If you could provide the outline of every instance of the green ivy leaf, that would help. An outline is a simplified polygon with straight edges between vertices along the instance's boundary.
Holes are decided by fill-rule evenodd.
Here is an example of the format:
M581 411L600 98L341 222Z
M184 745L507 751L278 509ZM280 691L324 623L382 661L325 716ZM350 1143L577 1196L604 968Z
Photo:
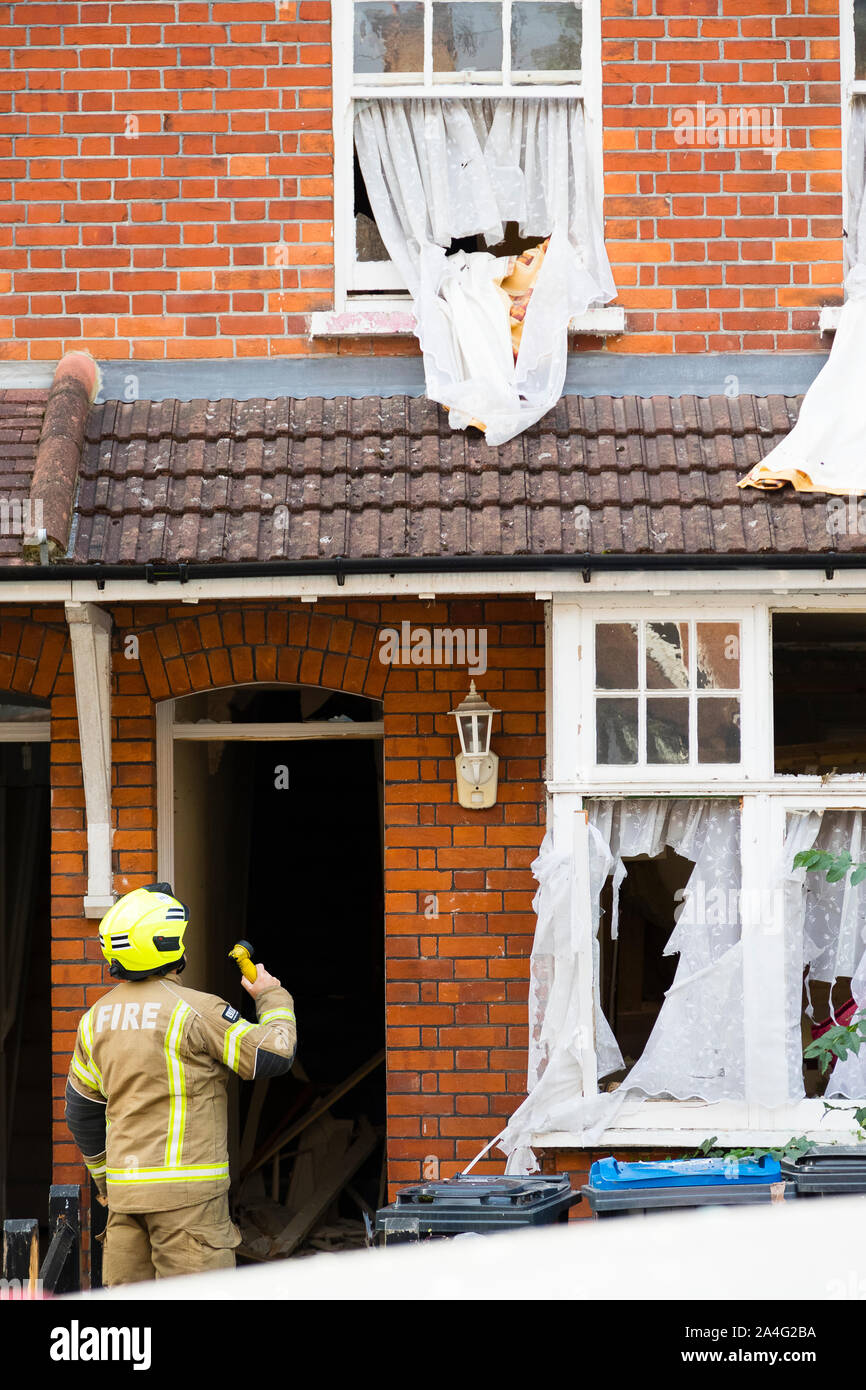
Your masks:
M811 869L817 867L817 862L820 857L820 852L815 850L807 850L796 853L793 863L793 868Z
M861 863L854 868L851 879L851 885L856 886L866 878L866 863Z
M839 882L845 878L848 872L849 865L843 864L836 864L826 872L826 880L831 883Z
M804 1050L804 1058L817 1058L822 1075L826 1073L834 1059L845 1060L850 1052L858 1053L861 1045L865 1040L858 1021L850 1026L838 1025L830 1028L820 1037L808 1044Z

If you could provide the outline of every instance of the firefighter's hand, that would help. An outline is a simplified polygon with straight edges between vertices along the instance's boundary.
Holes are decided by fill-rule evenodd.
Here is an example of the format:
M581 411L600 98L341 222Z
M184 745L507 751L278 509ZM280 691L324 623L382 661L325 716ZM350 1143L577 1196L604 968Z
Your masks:
M254 998L268 989L274 987L282 987L279 979L269 974L263 965L256 962L257 977L255 981L251 982L242 975L241 982L246 991Z

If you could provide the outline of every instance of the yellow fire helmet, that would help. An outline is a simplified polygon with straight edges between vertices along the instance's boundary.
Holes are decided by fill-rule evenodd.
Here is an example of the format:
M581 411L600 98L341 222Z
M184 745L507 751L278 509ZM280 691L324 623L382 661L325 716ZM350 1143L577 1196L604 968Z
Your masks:
M104 916L99 925L100 944L113 976L133 980L164 972L168 968L182 969L184 950L183 939L189 916L187 907L173 896L171 884L155 883L125 894Z

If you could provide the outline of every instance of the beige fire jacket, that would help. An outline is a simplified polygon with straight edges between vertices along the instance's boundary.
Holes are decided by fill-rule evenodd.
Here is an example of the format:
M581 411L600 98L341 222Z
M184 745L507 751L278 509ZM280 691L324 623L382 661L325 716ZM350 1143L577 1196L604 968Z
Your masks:
M101 1194L106 1192L110 1209L134 1212L170 1210L202 1202L225 1191L229 1185L226 1094L229 1070L246 1079L289 1071L297 1042L292 996L283 988L271 987L256 997L257 1025L246 1022L233 1007L220 998L187 988L174 973L139 981L123 981L84 1015L79 1024L66 1090L66 1119Z

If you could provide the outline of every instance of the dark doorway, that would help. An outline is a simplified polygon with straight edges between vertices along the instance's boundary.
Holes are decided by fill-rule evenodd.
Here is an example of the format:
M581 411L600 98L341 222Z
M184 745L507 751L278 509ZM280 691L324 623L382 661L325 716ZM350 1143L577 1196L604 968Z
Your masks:
M235 940L248 938L260 960L293 994L298 1030L297 1058L291 1075L237 1088L231 1144L235 1213L245 1238L240 1257L266 1258L287 1218L314 1204L326 1176L361 1146L370 1146L362 1163L317 1217L310 1240L323 1228L364 1243L363 1211L380 1205L384 1167L385 1073L379 1057L385 1046L382 746L379 736L319 738L311 728L310 737L231 739L175 741L175 891L191 904L191 933L202 975L189 983L224 995L252 1022L256 1012L226 954ZM237 724L360 724L382 718L376 702L323 690L247 686L177 702L178 722L216 721ZM369 1070L316 1119L310 1113L369 1063ZM274 1154L274 1145L300 1121L310 1121ZM306 1240L292 1254L311 1248Z
M0 1024L0 1204L3 1218L36 1217L46 1224L51 1168L52 1067L50 993L50 760L48 744L43 742L0 743L0 941L3 945L0 966L0 998L3 1008Z

